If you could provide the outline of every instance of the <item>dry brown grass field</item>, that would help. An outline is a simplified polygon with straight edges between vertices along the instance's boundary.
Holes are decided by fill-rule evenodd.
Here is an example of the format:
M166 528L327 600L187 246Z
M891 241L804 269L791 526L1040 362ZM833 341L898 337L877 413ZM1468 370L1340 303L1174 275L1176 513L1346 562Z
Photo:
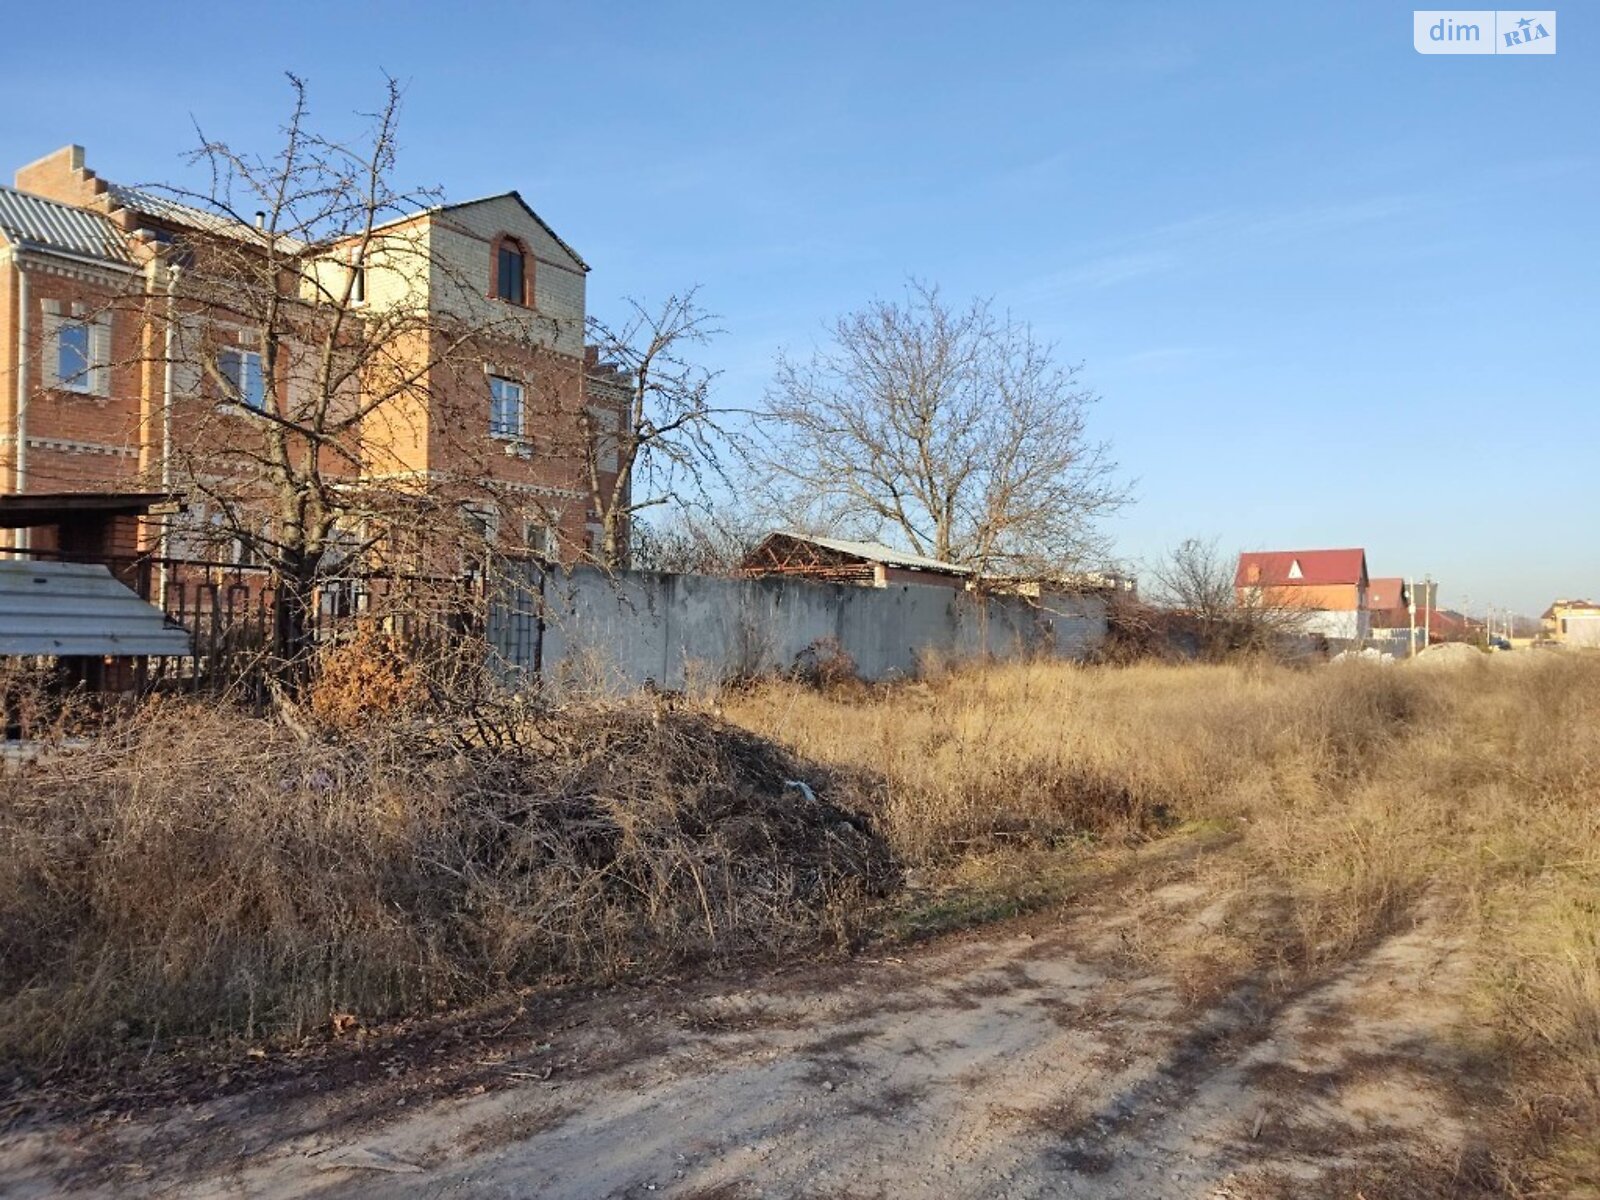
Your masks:
M1466 940L1476 967L1472 1023L1490 1095L1503 1106L1504 1184L1575 1196L1600 1190L1600 904L1600 659L1531 654L1450 665L1336 666L1294 670L1268 664L1075 668L1049 664L997 667L884 691L825 695L791 685L763 687L729 702L732 719L820 761L875 770L883 779L878 808L886 836L903 859L935 869L957 909L1052 903L1051 873L1072 870L1036 851L1094 837L1110 847L1186 833L1215 843L1197 874L1199 885L1232 905L1234 918L1198 937L1133 936L1205 998L1264 972L1269 988L1288 989L1332 970L1427 907L1444 915L1443 929Z
M310 732L181 702L160 703L0 779L0 1043L17 1095L72 1072L120 1070L184 1047L285 1047L338 1033L341 1020L373 1025L573 983L601 983L918 943L959 928L1115 910L1118 954L1163 973L1195 1020L1227 996L1263 1005L1328 981L1383 940L1408 931L1459 947L1472 970L1452 1035L1482 1134L1471 1168L1479 1192L1593 1195L1600 1178L1600 664L1592 658L1527 654L1450 666L982 666L886 687L772 682L687 700L576 704L552 713L506 705L467 719L422 710ZM1171 896L1193 894L1209 916L1198 924L1171 916ZM1457 1194L1406 1184L1365 1195Z

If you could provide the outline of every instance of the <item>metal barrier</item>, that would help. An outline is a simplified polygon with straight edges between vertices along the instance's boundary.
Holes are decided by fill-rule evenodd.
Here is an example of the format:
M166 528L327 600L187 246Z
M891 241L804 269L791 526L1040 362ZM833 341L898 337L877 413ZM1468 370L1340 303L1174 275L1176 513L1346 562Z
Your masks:
M225 693L245 701L266 702L266 678L286 665L274 646L279 598L268 569L226 562L142 555L126 558L67 555L52 551L4 549L0 556L101 563L140 597L162 609L169 621L191 633L192 655L130 660L102 673L107 688L143 692L180 690ZM303 619L301 647L312 654L351 638L361 629L375 629L395 638L411 652L421 653L470 634L481 621L485 588L480 576L433 576L413 573L330 571L315 581Z

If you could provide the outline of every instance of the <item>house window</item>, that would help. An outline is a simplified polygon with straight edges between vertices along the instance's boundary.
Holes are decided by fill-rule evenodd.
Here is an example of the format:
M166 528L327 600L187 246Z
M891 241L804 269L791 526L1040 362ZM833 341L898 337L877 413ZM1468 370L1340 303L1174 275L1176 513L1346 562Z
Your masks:
M478 579L483 576L488 554L497 536L498 515L495 510L475 505L463 505L461 513L465 536L461 546L463 573L470 578Z
M359 264L351 266L352 274L350 292L350 303L355 304L364 303L366 299L365 290L365 267Z
M42 370L46 386L79 394L105 396L110 393L111 314L105 311L93 317L86 315L83 304L72 304L69 311L60 302L46 299L43 303L44 344L42 350Z
M85 322L67 322L60 325L57 332L57 378L62 389L88 394L92 389L92 381L90 369L91 357L91 327Z
M552 555L554 541L550 527L540 518L527 518L524 523L524 532L523 541L527 553L535 557L546 558Z
M593 439L593 450L596 468L601 472L615 474L619 467L619 440L618 433L620 418L618 411L601 408L590 408L589 413Z
M525 255L520 245L506 238L498 244L496 279L496 295L501 299L520 305L526 304L525 281Z
M520 438L522 433L522 418L524 391L520 383L497 376L490 376L491 403L490 408L490 433L492 437L513 440Z
M218 370L231 387L232 393L227 399L237 402L254 411L265 411L265 392L260 353L235 349L222 349L217 354Z

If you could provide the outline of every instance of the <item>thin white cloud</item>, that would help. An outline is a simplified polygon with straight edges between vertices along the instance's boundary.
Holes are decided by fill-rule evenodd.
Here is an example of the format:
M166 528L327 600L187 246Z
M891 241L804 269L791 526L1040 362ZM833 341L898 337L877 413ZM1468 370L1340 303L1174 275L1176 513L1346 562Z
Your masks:
M1035 301L1067 293L1116 287L1130 282L1202 266L1225 254L1232 259L1265 248L1281 251L1333 233L1401 219L1427 207L1428 198L1416 195L1385 195L1276 210L1226 209L1170 222L1104 246L1102 252L1066 268L1037 277L1017 288L1017 299Z

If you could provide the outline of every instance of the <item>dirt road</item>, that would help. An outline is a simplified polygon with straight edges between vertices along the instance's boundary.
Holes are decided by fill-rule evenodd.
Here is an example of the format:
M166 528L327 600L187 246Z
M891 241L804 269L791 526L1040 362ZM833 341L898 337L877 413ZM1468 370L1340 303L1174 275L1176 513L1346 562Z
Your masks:
M1248 981L1205 1003L1185 1002L1185 987L1124 952L1128 918L1109 904L823 969L651 988L550 1003L493 1029L452 1036L447 1025L281 1081L98 1124L36 1123L0 1138L0 1192L8 1196L108 1194L451 1197L1192 1197L1456 1195L1473 1191L1473 1109L1453 1036L1466 959L1423 918L1303 987L1269 995ZM1171 882L1145 900L1167 909L1172 936L1200 939L1229 909L1192 883Z

